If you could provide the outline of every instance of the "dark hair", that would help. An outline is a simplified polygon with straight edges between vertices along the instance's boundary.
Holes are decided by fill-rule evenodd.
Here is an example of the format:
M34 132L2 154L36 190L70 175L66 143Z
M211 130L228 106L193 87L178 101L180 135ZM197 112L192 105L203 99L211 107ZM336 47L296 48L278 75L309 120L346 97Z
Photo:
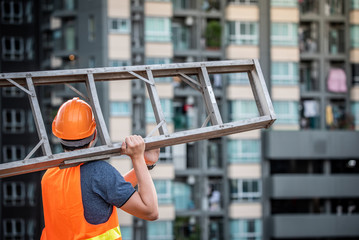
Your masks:
M82 146L74 147L67 146L61 143L61 145L64 151L71 151L78 150L83 148L87 148L89 146L90 142ZM67 141L69 141L68 139ZM77 141L76 139L75 141Z

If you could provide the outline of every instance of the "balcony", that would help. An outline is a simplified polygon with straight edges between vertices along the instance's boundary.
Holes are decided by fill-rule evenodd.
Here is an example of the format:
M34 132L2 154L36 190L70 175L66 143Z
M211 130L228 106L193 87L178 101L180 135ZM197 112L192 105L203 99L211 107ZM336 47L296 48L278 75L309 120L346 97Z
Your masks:
M290 238L325 237L357 237L359 234L358 221L359 223L359 215L343 215L339 216L335 215L323 215L301 214L296 214L294 215L275 215L270 218L272 226L272 234L271 234L273 238Z
M344 175L340 174L334 175L322 175L318 174L314 175L304 174L294 174L286 175L282 174L278 175L273 175L270 179L270 183L268 187L271 191L271 197L276 199L283 198L311 198L314 196L320 198L334 198L338 196L342 198L347 197L359 197L359 188L356 186L359 181L359 175Z
M302 131L267 131L263 132L263 145L267 147L264 150L264 157L268 159L284 160L293 159L303 160L318 159L355 159L359 157L359 149L357 145L359 141L359 133L354 131L344 131L336 130L330 131L310 130Z

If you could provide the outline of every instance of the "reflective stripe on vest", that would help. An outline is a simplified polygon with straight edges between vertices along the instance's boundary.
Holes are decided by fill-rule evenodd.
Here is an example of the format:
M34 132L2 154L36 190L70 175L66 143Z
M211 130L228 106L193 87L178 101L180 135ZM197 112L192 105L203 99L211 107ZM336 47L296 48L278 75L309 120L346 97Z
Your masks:
M106 232L98 236L86 239L87 240L102 240L115 239L119 239L121 240L122 238L119 225L118 226L114 228L109 230Z

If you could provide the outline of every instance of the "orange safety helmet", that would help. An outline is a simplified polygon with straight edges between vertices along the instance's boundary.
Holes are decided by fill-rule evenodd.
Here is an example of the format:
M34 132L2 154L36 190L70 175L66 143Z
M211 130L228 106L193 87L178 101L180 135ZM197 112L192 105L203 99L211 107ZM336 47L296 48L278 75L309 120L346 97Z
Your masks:
M77 140L86 138L90 136L95 132L96 128L96 124L95 120L93 116L92 109L84 100L80 100L77 96L61 105L53 121L52 126L52 130L54 135L59 138L67 140Z

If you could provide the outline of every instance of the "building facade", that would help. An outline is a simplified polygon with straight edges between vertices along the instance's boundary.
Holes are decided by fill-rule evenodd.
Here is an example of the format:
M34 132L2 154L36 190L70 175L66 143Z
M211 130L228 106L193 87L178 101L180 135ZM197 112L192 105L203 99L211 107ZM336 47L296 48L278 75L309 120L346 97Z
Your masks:
M1 72L36 70L83 68L175 63L232 59L259 59L278 119L270 130L257 130L215 139L173 146L161 149L160 162L151 172L157 189L159 204L159 221L147 222L118 211L123 239L299 239L341 239L358 237L359 192L355 186L359 181L358 152L357 148L359 123L359 0L353 0L262 0L120 0L95 1L57 0L42 0L35 9L37 22L31 25L36 31L31 33L38 37L36 47L23 47L23 52L34 49L36 64L31 68L11 68L15 64L24 64L18 60L7 63L7 54L16 56L19 50L16 38L24 26L17 25L19 11L18 4L22 5L21 15L27 16L27 5L36 1L2 0L1 25L2 53ZM136 80L97 83L101 106L114 142L121 141L130 134L148 135L155 127L156 123L144 83ZM156 84L169 131L174 132L201 127L206 118L202 96L177 78L157 78ZM210 76L223 120L227 122L258 116L247 73ZM49 127L56 110L63 101L77 95L66 86L45 87L41 88L43 108L49 118L45 121ZM2 199L2 238L38 239L41 227L36 219L36 227L5 220L6 201ZM125 157L117 157L108 161L123 174L131 168L131 160ZM2 130L5 130L6 117L16 113L4 114L7 102L2 91ZM14 149L4 151L7 139L3 132L0 143L4 153L19 153ZM37 229L31 237L22 227L17 230L17 226L24 226L28 229ZM53 139L53 152L61 151L55 139ZM10 191L18 185L8 187L3 179L2 188ZM72 85L83 92L85 87L81 84ZM15 191L13 196L22 195Z

